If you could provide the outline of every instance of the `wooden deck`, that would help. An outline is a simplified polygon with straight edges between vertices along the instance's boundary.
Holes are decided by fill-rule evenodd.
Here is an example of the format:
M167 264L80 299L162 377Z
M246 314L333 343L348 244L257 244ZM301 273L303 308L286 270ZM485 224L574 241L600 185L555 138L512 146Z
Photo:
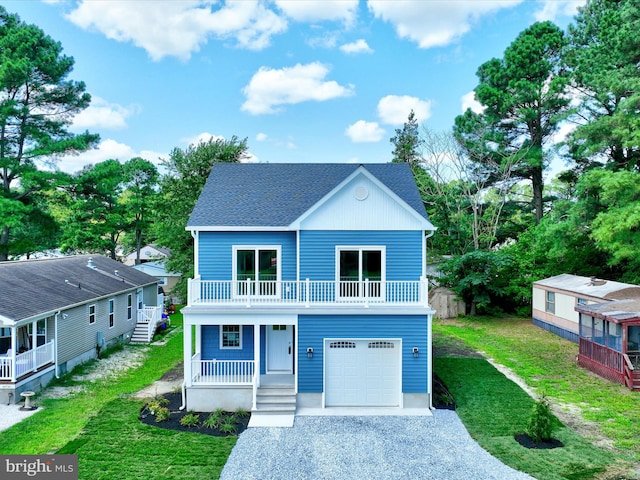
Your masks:
M595 343L580 337L579 345L578 364L610 381L624 385L634 391L640 391L640 371L637 367L640 356L636 355L628 355L599 344Z

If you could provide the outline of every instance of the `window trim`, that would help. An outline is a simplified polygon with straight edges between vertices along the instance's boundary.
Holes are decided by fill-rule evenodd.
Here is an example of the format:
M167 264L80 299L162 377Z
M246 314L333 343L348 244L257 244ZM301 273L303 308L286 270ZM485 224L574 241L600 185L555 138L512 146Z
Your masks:
M383 285L386 281L386 245L335 245L335 279L336 285L340 285L340 255L342 251L358 251L359 255L358 276L358 282L363 282L362 273L362 257L364 251L379 251L381 255L381 275L380 284ZM336 287L336 296L338 299L359 298L365 298L361 290L359 297L345 296L341 294L340 288ZM380 298L380 294L384 299L383 290L381 287L379 296L371 296L371 298Z
M237 324L233 325L229 324L230 325L220 325L219 334L219 346L220 350L242 350L243 346L243 326ZM224 333L236 333L234 332L224 332L225 327L238 327L238 346L224 346Z
M109 327L110 329L115 327L115 298L114 300L113 298L108 300L108 317Z
M92 325L96 323L96 319L97 311L96 304L91 304L89 305L88 306L88 310L89 324Z
M133 295L134 294L131 293L127 294L127 321L131 321L133 317L132 313L133 311Z
M282 279L282 245L275 245L271 244L265 245L259 244L241 245L232 245L232 280L237 283L245 280L238 280L238 264L237 257L238 251L245 250L254 250L254 261L259 261L259 251L276 250L276 261L277 269L275 294L263 294L255 293L244 294L239 292L234 284L233 293L234 297L260 296L261 297L278 297L280 292L280 287ZM257 267L253 280L253 283L257 281L255 277L258 273Z

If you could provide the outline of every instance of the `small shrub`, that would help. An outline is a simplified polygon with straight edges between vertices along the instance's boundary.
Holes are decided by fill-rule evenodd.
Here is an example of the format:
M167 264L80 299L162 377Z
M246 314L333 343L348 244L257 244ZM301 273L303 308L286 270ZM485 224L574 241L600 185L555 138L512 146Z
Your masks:
M250 416L250 412L247 411L241 408L240 408L236 410L235 413L236 416L241 418L245 418Z
M222 423L223 417L222 415L218 415L214 412L209 415L203 422L203 427L214 429L219 428Z
M551 440L554 427L554 417L551 411L548 400L545 395L543 395L535 404L528 421L526 432L534 442L546 442Z
M194 427L198 425L199 421L199 415L192 412L190 412L181 418L180 423L183 426L190 427Z
M165 407L160 407L155 410L155 414L156 422L161 422L165 421L169 419L170 415L169 409Z
M225 413L225 411L223 409L219 408L212 413L215 415L219 417L223 417Z
M236 427L237 422L236 418L233 416L225 416L223 422L219 428L221 432L229 434L235 434L237 431L237 425Z

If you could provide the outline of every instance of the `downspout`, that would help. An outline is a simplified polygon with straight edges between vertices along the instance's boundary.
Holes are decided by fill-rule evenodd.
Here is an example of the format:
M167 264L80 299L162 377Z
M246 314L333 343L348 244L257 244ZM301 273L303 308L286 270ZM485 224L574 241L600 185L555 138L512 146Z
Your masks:
M56 378L59 379L58 358L58 319L62 312L60 310L55 313L54 320L54 334L55 338L54 345L54 364L55 368L54 370Z
M179 408L180 411L183 411L186 407L186 381L183 381L181 386L182 396L182 404Z
M427 317L428 351L428 372L427 370L428 382L429 409L434 411L433 400L433 359L432 354L433 350L432 327L433 310L431 308L428 304L428 289L427 290L427 306L431 311ZM424 276L428 288L428 279L426 275L426 240L434 235L435 230L431 230L424 238L425 265Z

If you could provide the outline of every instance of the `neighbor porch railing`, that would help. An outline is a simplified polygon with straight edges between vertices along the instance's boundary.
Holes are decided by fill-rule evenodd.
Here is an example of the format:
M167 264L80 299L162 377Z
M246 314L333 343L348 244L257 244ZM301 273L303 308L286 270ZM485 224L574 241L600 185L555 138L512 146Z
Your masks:
M6 356L0 357L0 380L5 380L14 381L25 375L36 371L43 366L54 362L54 339L49 342L20 354L14 356Z
M137 317L137 325L146 325L146 330L147 342L151 342L152 339L157 327L162 321L163 306L144 306L138 310Z
M192 359L192 384L198 384L221 385L252 385L254 381L255 364L254 360L200 360L200 354L196 354Z
M254 306L255 305L286 305L307 307L329 305L361 306L380 305L428 306L428 284L426 278L415 281L375 281L371 280L355 281L310 280L258 281L249 279L244 281L231 281L191 279L188 283L188 297L189 305L206 304Z
M586 368L611 381L628 386L628 378L633 377L632 372L634 368L630 361L628 356L623 353L581 337L579 340L579 346L578 363Z

